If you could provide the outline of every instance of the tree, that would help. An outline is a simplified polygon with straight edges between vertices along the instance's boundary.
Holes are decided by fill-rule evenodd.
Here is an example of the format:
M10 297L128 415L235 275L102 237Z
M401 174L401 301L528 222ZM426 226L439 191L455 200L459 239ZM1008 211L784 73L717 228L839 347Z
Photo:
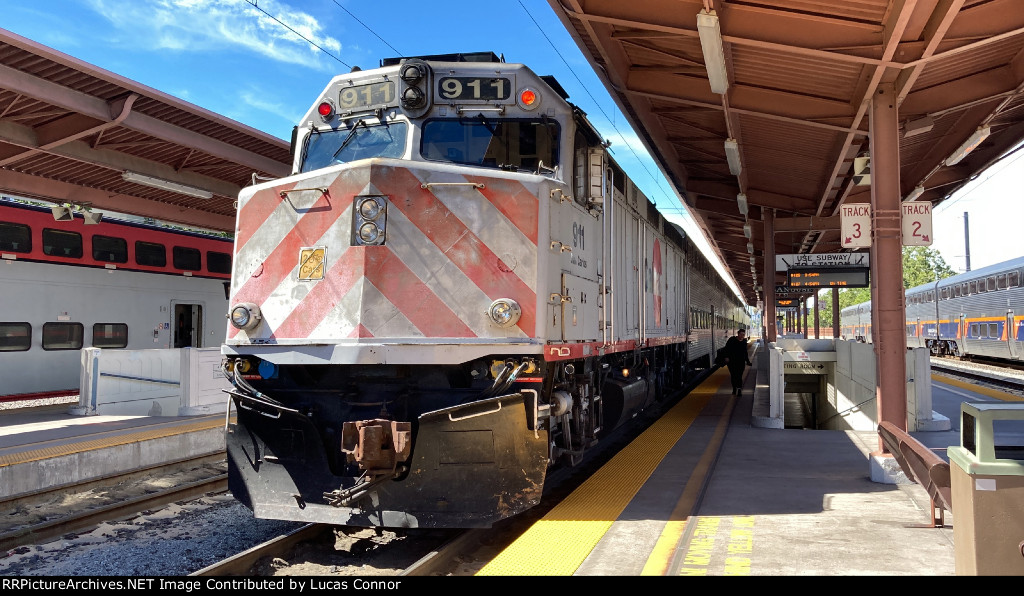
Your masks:
M940 253L928 247L916 246L902 248L903 284L905 289L953 276L955 272L946 264ZM844 288L839 291L839 306L840 310L849 306L862 303L871 299L871 287L865 288ZM818 298L821 300L819 308L819 317L820 325L824 327L832 326L831 298L830 291L819 292Z

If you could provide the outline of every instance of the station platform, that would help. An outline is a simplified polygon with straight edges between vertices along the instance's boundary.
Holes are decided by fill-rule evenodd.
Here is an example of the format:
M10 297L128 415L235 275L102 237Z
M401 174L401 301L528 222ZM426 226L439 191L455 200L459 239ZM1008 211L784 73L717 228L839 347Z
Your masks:
M478 575L629 576L954 576L953 513L946 512L943 526L933 528L929 496L922 487L906 479L893 485L871 481L871 454L880 448L876 432L764 428L751 423L759 359L752 359L756 366L747 370L745 387L740 396L733 396L727 369L716 371L640 437L613 458L605 467L494 557ZM947 444L959 444L958 432L941 432L921 441L939 451Z
M225 415L170 416L84 416L71 414L68 407L51 408L0 413L0 499L8 499L65 486L170 463L225 452L224 432Z

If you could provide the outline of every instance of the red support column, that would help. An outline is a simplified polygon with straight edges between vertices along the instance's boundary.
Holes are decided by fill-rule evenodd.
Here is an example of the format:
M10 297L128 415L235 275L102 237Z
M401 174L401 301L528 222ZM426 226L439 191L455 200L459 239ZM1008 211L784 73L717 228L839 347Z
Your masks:
M775 283L776 276L775 265L774 238L774 209L762 209L764 242L764 278L763 285L765 300L765 315L764 320L766 328L765 342L777 342L777 334L776 304Z
M814 295L813 318L814 324L814 339L821 339L819 313L820 291L817 291Z
M889 422L904 430L907 426L905 309L902 267L901 211L898 113L894 83L881 83L872 100L870 117L871 193L872 223L871 267L872 334L876 360L877 379L876 398L878 422ZM879 439L879 453L886 453L885 444Z
M832 320L833 338L839 339L840 335L839 299L839 288L834 288L831 290L832 294Z

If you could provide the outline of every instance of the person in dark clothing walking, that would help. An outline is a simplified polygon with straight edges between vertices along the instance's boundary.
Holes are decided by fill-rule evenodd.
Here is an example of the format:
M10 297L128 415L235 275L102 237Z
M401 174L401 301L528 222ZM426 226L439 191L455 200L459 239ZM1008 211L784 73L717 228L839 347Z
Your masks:
M747 355L747 341L744 329L739 329L737 334L729 339L723 349L726 364L730 371L733 390L733 394L739 395L741 391L743 381L742 379L745 366L752 364Z

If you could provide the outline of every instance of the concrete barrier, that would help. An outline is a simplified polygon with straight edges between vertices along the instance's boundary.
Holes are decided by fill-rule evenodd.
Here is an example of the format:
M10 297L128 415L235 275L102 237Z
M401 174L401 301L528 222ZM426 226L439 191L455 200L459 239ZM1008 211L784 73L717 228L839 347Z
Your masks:
M817 399L815 427L822 430L858 430L875 431L877 422L876 385L876 358L873 345L854 341L781 338L765 350L767 378L758 378L758 390L755 394L753 425L762 427L784 428L784 410L787 374L793 379L816 374L825 377L824 389ZM926 348L916 348L907 352L907 418L909 432L950 430L950 420L932 410L930 355Z
M226 411L227 397L222 390L232 388L220 369L220 347L202 348L123 350L88 348L82 350L79 405L70 409L71 413L81 415L189 416L222 413Z

